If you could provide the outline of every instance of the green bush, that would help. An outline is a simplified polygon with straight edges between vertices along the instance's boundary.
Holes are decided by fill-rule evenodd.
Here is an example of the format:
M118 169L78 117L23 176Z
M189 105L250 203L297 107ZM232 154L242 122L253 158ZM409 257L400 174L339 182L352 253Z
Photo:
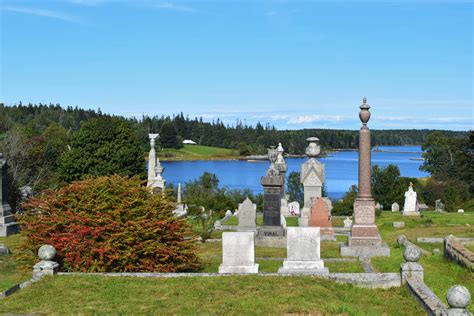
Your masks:
M435 201L438 199L441 199L445 206L445 210L449 212L454 212L458 209L463 207L464 203L468 201L470 197L469 188L469 184L456 180L451 180L441 181L430 178L427 182L426 186L422 190L422 195L425 201L430 205L435 205Z
M41 196L29 199L24 205L25 212L18 218L22 227L21 233L27 237L23 247L33 255L42 244L52 244L58 251L57 259L64 271L105 272L175 272L196 271L201 267L196 254L196 238L192 235L186 222L173 216L172 211L175 206L165 195L152 195L147 188L142 185L137 177L131 179L121 176L115 175L87 179L75 182L58 190L45 192Z
M352 185L348 192L347 191L343 198L335 203L334 203L332 211L332 215L347 216L351 216L353 213L353 205L358 193L358 189L356 185Z

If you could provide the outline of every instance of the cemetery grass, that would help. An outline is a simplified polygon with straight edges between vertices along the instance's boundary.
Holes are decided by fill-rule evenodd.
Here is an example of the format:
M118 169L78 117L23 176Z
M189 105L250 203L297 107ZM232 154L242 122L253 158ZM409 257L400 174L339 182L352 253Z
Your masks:
M167 279L94 276L56 276L47 277L7 298L0 301L0 311L7 313L29 313L62 315L67 314L89 314L102 313L125 314L211 314L242 315L299 313L324 314L379 315L383 314L400 315L425 315L418 302L411 298L406 288L376 289L366 289L308 276L292 277L259 276L196 277Z
M20 269L20 262L16 256L16 249L21 240L21 235L14 235L9 237L0 237L0 244L4 244L5 246L9 247L13 254L9 255L0 255L0 291L3 291L15 285L30 279L31 277L31 270L27 271Z
M179 149L166 149L157 152L158 157L163 161L184 160L218 160L237 159L239 156L237 151L235 150L223 148L205 146L197 145L184 145L184 147Z
M469 237L474 238L474 212L467 212L462 214L456 213L440 213L432 211L425 211L423 218L413 218L403 217L400 213L384 212L377 220L378 225L383 239L388 243L391 249L391 254L389 258L385 258L381 257L372 259L372 265L378 272L398 272L403 261L403 254L404 248L397 245L396 239L398 235L403 234L413 243L417 244L421 248L430 252L430 254L423 255L419 263L424 267L425 282L433 291L436 295L446 303L445 298L448 289L455 284L465 285L474 294L474 273L454 262L448 260L441 254L432 254L432 251L436 248L443 250L443 243L416 243L416 237L445 237L451 234L460 237ZM401 221L405 222L405 227L398 229L392 227L392 221ZM474 310L474 306L471 303L470 311Z

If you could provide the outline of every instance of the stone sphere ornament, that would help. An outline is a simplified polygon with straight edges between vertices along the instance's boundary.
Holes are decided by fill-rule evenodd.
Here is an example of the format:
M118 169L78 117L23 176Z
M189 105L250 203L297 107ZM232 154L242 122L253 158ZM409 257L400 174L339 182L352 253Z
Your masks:
M307 139L308 145L305 151L306 155L310 158L314 158L318 156L320 153L320 147L318 143L319 139L316 137L310 137L308 138Z
M53 260L56 255L56 249L51 245L44 245L40 247L38 251L38 257L42 260L50 261Z
M459 285L455 285L450 288L447 293L446 298L448 305L452 308L461 308L459 309L465 308L470 305L471 300L471 296L469 291L466 287Z
M407 262L416 262L420 259L421 253L421 252L417 247L409 246L407 246L403 254L404 257Z

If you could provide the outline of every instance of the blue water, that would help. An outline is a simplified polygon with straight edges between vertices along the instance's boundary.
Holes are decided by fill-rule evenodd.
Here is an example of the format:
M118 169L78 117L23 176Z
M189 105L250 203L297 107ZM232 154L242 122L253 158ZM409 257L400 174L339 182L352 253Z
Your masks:
M196 179L206 171L216 174L220 181L220 186L225 186L232 189L241 189L248 188L257 193L261 193L260 177L264 175L269 165L268 161L254 162L231 160L229 161L185 161L161 162L165 169L163 176L168 182L177 185L178 181L183 183ZM342 197L352 184L357 184L358 170L358 151L340 151L319 160L325 165L326 186L329 197L336 199ZM372 152L372 165L378 165L384 167L392 163L399 167L402 176L413 177L425 177L429 174L418 170L423 161L415 160L409 158L421 158L421 148L417 146L379 146L378 149L392 151L397 150L403 153L389 152ZM305 162L307 158L286 158L288 168L287 175L293 171L299 171L301 164Z

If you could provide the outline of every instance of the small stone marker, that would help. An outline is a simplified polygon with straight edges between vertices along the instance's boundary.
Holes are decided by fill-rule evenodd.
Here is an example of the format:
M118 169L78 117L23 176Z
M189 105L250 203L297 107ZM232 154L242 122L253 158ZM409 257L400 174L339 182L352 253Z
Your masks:
M422 266L417 263L421 256L421 251L417 247L409 246L405 248L403 255L406 262L401 264L400 271L401 272L402 284L405 284L407 278L418 278L423 281L424 275L424 271Z
M403 214L405 216L418 216L420 215L417 207L417 194L413 189L413 185L414 184L410 183L408 191L405 192L405 201L404 205Z
M422 203L418 203L418 207L420 211L423 211L428 209L430 208L426 205L428 204Z
M405 227L405 223L403 222L393 222L393 227L396 228L401 228Z
M343 221L344 223L344 228L351 228L352 226L352 221L349 217L345 217L347 218Z
M458 208L457 213L464 213L464 209L459 209Z
M2 244L0 244L0 255L7 255L11 254L11 253L10 249Z
M437 248L436 248L434 249L433 249L432 253L435 254L441 254L441 250Z
M224 232L222 235L222 247L223 261L219 268L219 273L258 273L259 264L255 264L254 243L254 239L255 235L254 232Z
M394 202L391 207L392 212L399 212L400 208L398 203Z
M320 227L287 227L287 259L283 262L283 266L277 271L280 273L328 273L328 269L324 267L324 263L320 256Z
M435 201L435 211L440 212L444 212L445 207L443 203L442 203L440 199L439 199Z
M254 229L256 228L256 205L252 203L252 201L247 197L244 201L244 202L239 205L238 214L238 224L239 230Z
M313 204L311 210L310 220L309 225L311 227L320 227L321 229L320 231L322 235L330 236L335 238L335 234L332 227L330 209L329 211L328 205L325 198L318 198L313 200Z
M296 201L288 204L290 215L299 215L300 213L300 204Z
M56 255L56 250L53 246L49 245L44 245L39 248L38 253L38 257L42 260L33 266L33 279L36 280L40 278L45 275L52 275L56 274L59 268L59 263L52 261Z

